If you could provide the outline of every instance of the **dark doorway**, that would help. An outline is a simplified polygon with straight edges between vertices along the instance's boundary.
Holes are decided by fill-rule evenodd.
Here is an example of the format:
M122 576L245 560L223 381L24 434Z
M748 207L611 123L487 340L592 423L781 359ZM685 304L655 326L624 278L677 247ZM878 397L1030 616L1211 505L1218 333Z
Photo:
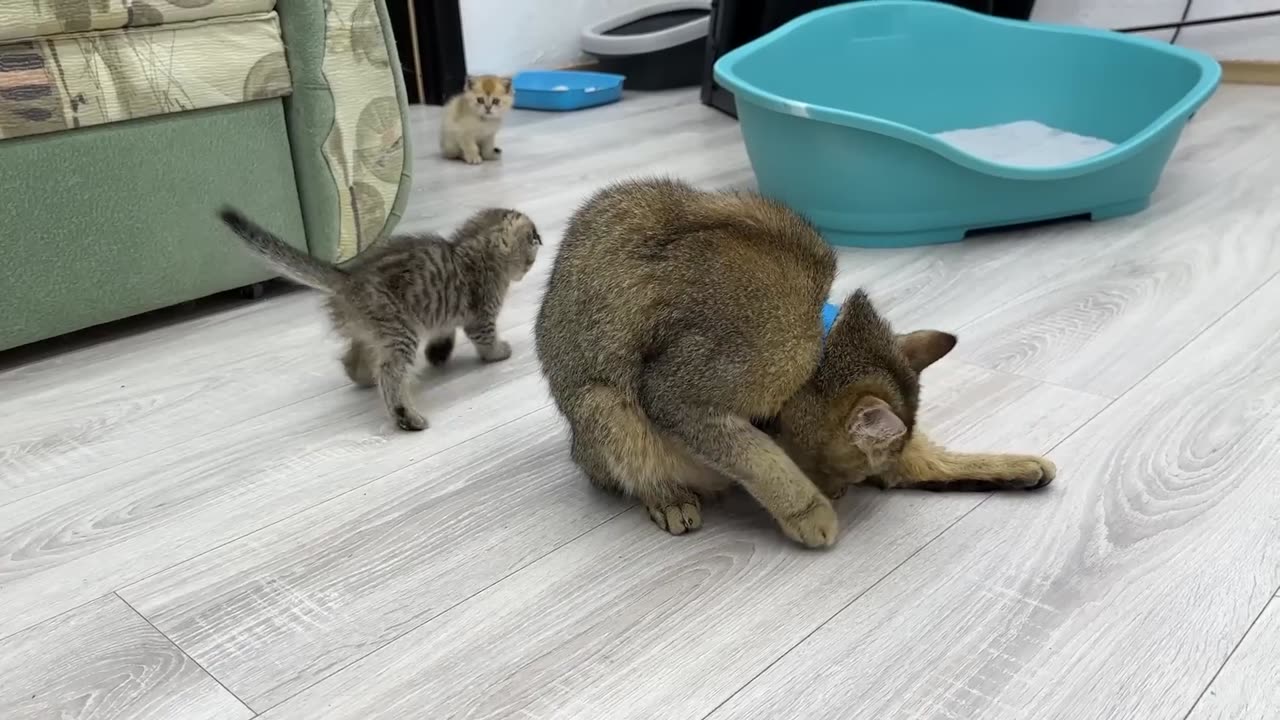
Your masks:
M462 90L466 75L466 69L460 8L460 0L386 0L386 5L395 38L409 104L442 104L451 96Z
M846 3L850 0L712 0L711 22L703 73L702 102L736 117L736 110L732 94L715 83L712 74L714 63L724 54L761 36L810 11ZM1030 18L1035 0L937 0L972 10L1002 17L1026 20Z

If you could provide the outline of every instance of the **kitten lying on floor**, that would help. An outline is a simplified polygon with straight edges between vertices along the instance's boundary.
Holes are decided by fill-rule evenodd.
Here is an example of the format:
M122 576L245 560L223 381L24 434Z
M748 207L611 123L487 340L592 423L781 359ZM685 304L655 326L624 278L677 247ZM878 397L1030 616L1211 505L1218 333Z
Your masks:
M486 209L475 214L447 240L435 234L390 237L339 267L300 252L230 207L221 211L221 219L270 266L292 280L329 293L328 306L335 329L350 342L342 363L349 377L360 386L378 386L389 412L402 430L424 430L429 421L413 406L410 389L411 372L425 343L427 360L435 366L444 363L452 352L456 328L461 327L485 362L503 361L512 355L510 345L497 337L495 322L511 282L521 279L533 265L541 240L532 220L522 213L507 209Z
M574 214L558 252L535 329L538 356L554 400L571 427L571 455L595 485L636 497L659 526L676 535L701 526L700 499L739 483L771 513L787 536L808 546L830 546L837 536L837 519L830 500L851 484L870 482L901 488L980 490L1041 487L1054 479L1054 465L1039 456L955 454L930 443L916 427L920 372L953 349L955 336L929 329L896 336L862 291L849 296L824 344L821 311L835 274L835 254L810 224L786 208L754 194L701 192L675 180L625 182L600 191ZM768 419L773 436L756 427L752 420Z
M501 149L495 146L496 136L505 113L513 104L514 96L511 78L488 75L468 77L463 92L447 101L442 112L440 145L443 156L448 159L461 159L470 165L498 159Z

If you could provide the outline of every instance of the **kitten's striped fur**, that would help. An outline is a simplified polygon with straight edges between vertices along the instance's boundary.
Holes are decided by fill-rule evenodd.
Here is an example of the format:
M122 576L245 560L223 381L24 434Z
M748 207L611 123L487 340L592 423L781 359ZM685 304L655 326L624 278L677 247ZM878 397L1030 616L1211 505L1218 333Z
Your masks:
M425 343L427 360L438 366L451 355L456 328L461 327L485 362L508 359L512 348L497 336L495 322L511 282L521 279L533 265L541 240L534 224L525 214L509 209L489 209L476 213L448 239L435 234L408 235L386 238L341 267L319 260L292 247L233 208L224 208L219 216L266 263L290 279L328 293L328 307L336 330L350 341L342 362L350 379L362 386L378 386L391 415L403 430L423 430L429 421L413 406L410 391L411 371Z

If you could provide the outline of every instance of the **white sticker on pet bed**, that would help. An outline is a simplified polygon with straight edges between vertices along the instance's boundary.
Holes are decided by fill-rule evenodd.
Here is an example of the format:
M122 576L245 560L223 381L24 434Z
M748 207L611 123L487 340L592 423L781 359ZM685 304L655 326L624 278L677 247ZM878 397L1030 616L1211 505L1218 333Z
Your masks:
M795 116L803 118L810 118L809 107L806 103L804 103L788 100L786 102L788 107L789 113Z

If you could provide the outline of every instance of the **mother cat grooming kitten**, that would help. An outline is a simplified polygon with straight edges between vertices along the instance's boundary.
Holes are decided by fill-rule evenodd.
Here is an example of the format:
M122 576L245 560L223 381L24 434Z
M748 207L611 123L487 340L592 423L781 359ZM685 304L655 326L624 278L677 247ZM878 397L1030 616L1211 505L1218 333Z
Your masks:
M536 325L537 352L556 404L572 428L571 455L595 485L638 498L658 525L675 535L701 526L700 499L738 483L769 511L787 536L810 547L831 545L837 536L837 518L830 500L851 484L873 482L891 487L937 489L1037 488L1050 483L1056 471L1049 461L1035 456L950 453L930 443L916 428L920 372L953 349L955 337L932 329L896 335L860 290L847 298L824 345L821 311L835 274L835 254L809 223L783 206L754 194L702 192L673 179L626 182L600 191L575 213L561 243Z
M498 159L502 149L496 147L496 136L506 111L515 103L511 78L488 75L468 76L462 93L451 98L444 106L442 115L440 145L443 156L448 159L459 159L473 165Z

